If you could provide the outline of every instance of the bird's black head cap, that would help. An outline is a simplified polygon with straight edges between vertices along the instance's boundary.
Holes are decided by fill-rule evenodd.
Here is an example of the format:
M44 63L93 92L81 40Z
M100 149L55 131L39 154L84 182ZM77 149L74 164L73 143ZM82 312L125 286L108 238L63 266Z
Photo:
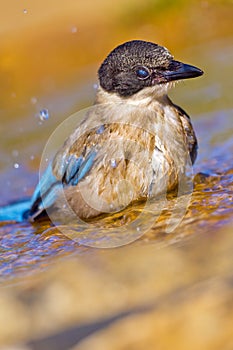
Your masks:
M203 74L201 70L195 67L173 60L173 57L167 49L154 43L138 40L134 40L125 43L117 47L109 54L100 67L98 73L100 85L105 91L119 94L121 96L128 97L147 87L150 87L158 84L167 83L173 80L184 79L194 77Z
M152 80L151 71L157 68L166 69L173 57L172 56L167 49L154 43L138 40L133 40L118 46L109 54L100 67L98 72L100 85L103 89L109 92L115 92L123 96L129 96L139 91L145 87L152 86Z

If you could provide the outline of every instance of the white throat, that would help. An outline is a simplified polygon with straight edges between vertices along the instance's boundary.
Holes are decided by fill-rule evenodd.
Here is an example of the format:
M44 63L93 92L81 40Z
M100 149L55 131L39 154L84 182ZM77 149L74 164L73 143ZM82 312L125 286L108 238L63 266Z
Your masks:
M108 92L100 87L98 89L96 99L96 103L125 103L135 105L141 105L148 106L152 103L160 102L162 100L167 98L167 93L172 84L171 83L167 83L165 84L157 85L150 87L145 88L136 93L131 96L127 97L120 96L119 94L112 92Z

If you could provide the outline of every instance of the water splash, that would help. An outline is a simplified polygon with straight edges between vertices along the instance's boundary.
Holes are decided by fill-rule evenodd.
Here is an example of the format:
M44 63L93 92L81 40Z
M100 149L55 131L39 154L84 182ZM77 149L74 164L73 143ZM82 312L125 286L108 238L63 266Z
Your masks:
M41 123L42 122L49 119L50 115L48 109L44 108L43 110L42 108L37 116L40 120L40 122L41 120L40 125Z
M71 33L74 33L72 34L77 33L77 27L75 26L73 26L71 30Z
M17 150L12 150L12 156L14 157L18 157L19 153L19 151Z
M111 159L111 166L112 168L116 168L117 167L117 163L115 159Z
M33 105L37 103L37 99L34 95L33 98L32 96L30 100L31 104L33 104Z

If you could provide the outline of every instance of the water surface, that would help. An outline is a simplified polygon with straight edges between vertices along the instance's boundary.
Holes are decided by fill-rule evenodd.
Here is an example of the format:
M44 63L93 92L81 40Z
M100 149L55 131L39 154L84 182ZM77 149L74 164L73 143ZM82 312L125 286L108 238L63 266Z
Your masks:
M205 71L205 77L191 81L181 82L171 94L173 100L184 108L191 116L199 141L199 149L198 158L194 167L194 174L203 173L196 176L194 182L195 186L190 205L182 222L170 235L165 232L166 224L166 219L169 215L169 208L165 208L158 222L153 225L134 245L142 245L157 241L158 247L169 245L208 231L213 232L218 228L233 223L233 144L232 103L229 77L233 67L232 62L233 51L228 40L218 42L210 43L208 47L198 46L183 53L189 59L194 51L193 62ZM82 87L71 86L62 97L62 103L59 96L49 101L44 95L44 106L52 108L52 115L49 120L41 120L38 115L25 117L20 120L6 120L3 129L3 133L1 153L1 205L7 204L13 200L21 200L30 196L36 183L40 154L49 134L64 116L65 106L77 105L77 99L81 106L83 100L91 102L95 91L92 80ZM75 254L92 254L92 250L68 238L57 230L48 230L49 224L40 224L32 225L26 221L21 223L9 222L1 222L0 271L2 281L33 273L55 263L58 259ZM98 226L93 228L93 234L104 236L108 233L108 228L114 225L125 225L127 221L135 218L143 209L143 204L127 209L122 213L111 216L98 221ZM54 115L58 111L58 118Z

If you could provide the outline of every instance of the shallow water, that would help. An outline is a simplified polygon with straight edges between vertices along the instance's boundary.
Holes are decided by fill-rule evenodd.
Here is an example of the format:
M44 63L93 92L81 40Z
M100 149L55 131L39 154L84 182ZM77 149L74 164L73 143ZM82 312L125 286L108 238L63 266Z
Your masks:
M233 142L232 103L229 77L233 67L232 62L233 51L228 40L194 48L196 59L191 60L205 71L205 76L199 79L182 83L171 93L173 100L187 110L191 116L199 142L199 153L194 169L195 176L194 183L194 189L189 207L180 225L170 233L166 233L167 219L171 212L171 205L164 209L158 220L148 229L146 233L132 244L137 245L142 245L156 242L158 247L173 244L205 232L214 232L217 228L232 224L233 218ZM40 271L54 263L59 259L76 254L92 254L93 249L84 246L92 245L90 241L96 235L106 237L109 232L109 227L116 226L125 226L128 221L133 220L144 210L143 204L139 204L118 214L99 220L95 225L82 230L82 240L77 242L64 235L56 229L51 229L47 223L32 225L26 221L21 223L9 221L0 223L0 274L2 282L14 278L20 279L26 274L30 274L36 271ZM37 181L37 172L40 154L47 137L63 117L64 110L60 110L57 117L42 121L36 117L30 121L27 117L17 122L11 119L4 124L1 153L1 182L2 186L1 201L2 206L7 204L14 200L21 200L30 196ZM59 110L59 106L76 105L75 98L77 88L72 86L61 99L49 101L54 115L55 109ZM91 101L94 94L93 82L89 82L79 95L85 100ZM153 203L147 207L148 215L153 214ZM184 57L191 58L191 50L184 53ZM219 54L212 54L219 44ZM222 69L216 69L220 64ZM4 130L11 130L4 134Z

